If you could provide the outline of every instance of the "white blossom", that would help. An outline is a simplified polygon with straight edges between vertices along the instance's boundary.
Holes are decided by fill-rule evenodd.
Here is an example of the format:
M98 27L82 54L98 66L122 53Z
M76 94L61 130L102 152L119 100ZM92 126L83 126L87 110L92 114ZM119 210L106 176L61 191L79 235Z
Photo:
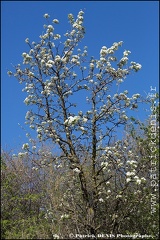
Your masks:
M129 50L125 50L123 53L124 56L128 56L131 52Z
M28 105L29 105L30 101L28 97L26 97L26 99L24 101L25 104Z
M25 150L29 149L29 145L30 144L26 143L24 145L23 143L22 149Z
M26 54L25 52L21 54L23 55L21 56L26 57L27 53Z
M46 67L51 68L52 68L52 64L50 64L46 63Z
M72 94L72 91L70 90L66 92L63 94L63 96L67 95Z
M45 39L47 39L49 36L49 34L47 33L41 36L40 37L40 38Z
M83 127L78 128L82 131L86 130L83 128L85 127Z
M47 13L42 16L45 18L49 18L51 16Z
M67 125L74 125L79 121L80 117L78 116L73 116L75 117L69 116L71 117L67 117L69 118L65 120L64 124Z
M120 194L115 197L117 198L122 198L122 194L121 196Z
M56 239L60 239L59 235L57 234L53 234L53 238Z
M77 55L73 55L71 61L73 63L79 64L77 63L79 63L78 59L79 61L79 56Z
M136 165L137 163L137 162L133 160L129 161L129 160L125 163L132 165Z
M78 173L82 172L77 168L73 169L74 172Z
M42 128L40 127L38 127L37 130L38 133L42 132Z
M141 179L137 179L136 182L137 184L141 184Z
M55 34L54 37L55 40L57 40L61 38L61 35L59 34Z
M129 177L135 175L135 172L127 172L126 174L127 178L129 175Z
M124 94L128 94L128 90L126 90L125 89Z
M100 74L96 74L97 79L101 80L102 79L102 75Z
M90 68L93 69L94 69L94 64L92 63L90 63Z
M99 202L104 202L103 198L101 198L100 197Z
M33 170L37 171L39 169L36 167L32 167L32 171Z
M129 182L133 179L130 178L126 178L126 182Z
M124 82L123 79L118 79L117 82L120 83Z
M32 78L34 77L34 73L30 71L29 70L28 76Z
M59 20L57 19L53 19L53 21L52 22L56 24L60 23L59 22Z
M140 94L136 93L138 94L133 94L132 99L136 99L140 97Z
M91 83L93 83L95 81L92 79L88 81Z
M102 162L101 165L101 167L106 167L110 164L106 162Z
M26 38L25 41L27 43L29 43L29 38Z
M58 55L56 55L55 58L55 62L60 62L61 61L61 57Z
M145 182L146 180L147 179L143 177L142 176L141 181Z
M128 118L124 113L121 117L122 119L127 120L128 120Z
M136 71L136 72L140 70L142 67L142 65L138 63L132 61L131 64L133 66L130 66L130 69L132 69Z
M105 46L104 45L100 51L100 56L106 56L108 52L107 51L107 47Z
M85 124L88 120L87 118L83 117L82 120Z
M68 219L70 217L69 214L63 214L62 216L61 214L61 219Z
M18 157L22 158L22 157L26 156L26 153L24 153L20 152L19 154L18 152Z
M9 71L6 73L10 76L14 74L10 71Z
M82 11L79 11L78 15L81 16L85 13L81 10Z

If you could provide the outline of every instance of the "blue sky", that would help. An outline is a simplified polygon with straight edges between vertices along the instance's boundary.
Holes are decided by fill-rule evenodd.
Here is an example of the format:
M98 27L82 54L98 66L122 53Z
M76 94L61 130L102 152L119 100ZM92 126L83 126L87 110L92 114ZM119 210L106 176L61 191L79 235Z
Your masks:
M1 140L2 148L13 149L19 148L26 140L25 136L26 132L22 130L18 123L24 126L25 118L25 114L28 109L23 102L26 95L21 91L22 87L15 78L9 78L7 74L7 70L13 70L11 63L16 65L22 61L22 52L29 51L24 40L28 37L32 41L37 41L42 33L45 22L43 16L46 12L51 16L51 20L55 18L59 19L60 23L57 27L57 32L65 33L69 26L67 18L68 13L72 13L75 15L82 9L85 13L85 19L84 24L86 28L86 34L81 45L88 46L88 51L89 55L97 57L102 46L110 47L113 42L124 41L122 49L131 50L130 60L135 61L142 64L142 70L136 74L131 76L125 83L125 87L131 94L138 93L144 95L150 91L150 86L158 87L159 46L158 31L158 1L68 1L1 1L1 9L2 28L1 30L2 47L1 85L1 97L2 101L1 108ZM142 119L146 117L146 112L142 110L136 114Z

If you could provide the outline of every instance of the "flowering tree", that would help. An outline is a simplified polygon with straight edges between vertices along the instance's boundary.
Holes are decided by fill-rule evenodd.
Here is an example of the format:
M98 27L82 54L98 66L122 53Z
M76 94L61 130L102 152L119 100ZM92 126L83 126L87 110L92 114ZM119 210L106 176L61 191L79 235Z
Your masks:
M116 42L110 47L103 46L100 50L100 54L98 60L93 57L89 58L87 54L87 46L80 50L79 45L85 34L85 29L83 25L83 18L84 12L80 11L75 20L73 14L68 14L68 17L71 29L65 33L63 37L55 32L55 26L60 22L56 19L49 23L49 14L44 14L48 24L44 26L46 32L41 35L39 43L31 42L28 38L24 41L29 45L29 52L22 53L23 61L23 67L19 63L15 68L15 72L8 71L8 75L14 75L22 85L25 83L23 90L27 93L24 103L30 107L26 114L26 123L37 132L37 137L40 142L47 142L51 140L56 150L57 154L50 153L41 155L43 162L35 160L35 169L40 169L42 165L51 164L55 168L61 166L68 182L59 187L63 189L64 194L60 207L66 213L61 216L61 220L71 218L77 232L84 232L95 234L105 229L106 224L108 227L107 231L118 233L121 229L130 213L134 208L136 200L132 203L129 202L133 196L133 191L137 191L146 183L146 178L137 169L139 157L134 149L133 144L129 145L129 138L124 141L117 141L116 136L117 128L125 126L129 123L130 118L127 112L137 109L140 101L140 95L137 93L129 97L129 91L119 92L119 87L126 79L129 74L133 72L138 72L141 68L141 64L131 61L130 63L128 57L131 52L126 49L123 53L122 58L118 60L115 55L117 50L122 47L123 41ZM30 138L30 143L25 143L22 148L25 151L18 154L20 158L28 154L36 154L36 146L34 141ZM41 153L37 151L38 159ZM127 203L129 208L124 208ZM132 191L128 186L132 185ZM140 198L143 201L144 194ZM107 216L102 213L108 212ZM62 38L62 42L58 39Z

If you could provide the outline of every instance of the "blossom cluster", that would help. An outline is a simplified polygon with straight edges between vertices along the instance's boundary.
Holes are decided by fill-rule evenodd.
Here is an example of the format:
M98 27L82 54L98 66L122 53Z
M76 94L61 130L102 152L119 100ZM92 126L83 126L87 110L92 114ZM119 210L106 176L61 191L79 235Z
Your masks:
M68 119L65 120L64 124L70 126L70 125L74 125L78 123L79 119L80 120L84 123L88 122L87 121L87 118L83 117L82 119L80 116L76 116L72 117L74 116L69 116Z
M141 64L132 61L128 67L129 60L128 56L132 52L125 50L121 59L118 62L115 53L124 43L121 41L113 43L111 47L103 46L100 50L98 60L93 57L88 61L88 53L86 45L82 50L78 48L78 44L84 36L85 31L83 26L84 18L84 12L80 11L75 20L73 15L69 13L68 18L71 25L71 30L65 33L65 42L58 44L57 40L61 38L61 34L57 33L55 28L59 21L58 19L53 19L51 23L44 25L45 31L40 37L39 43L31 42L27 37L25 41L30 47L29 52L22 52L23 62L26 68L24 70L20 65L16 66L16 72L14 76L18 78L20 83L26 83L23 91L27 93L24 104L33 106L32 110L27 111L25 119L30 128L36 130L38 141L44 141L50 139L66 153L69 147L73 146L81 151L80 147L85 140L88 144L88 149L92 152L93 134L95 134L96 150L103 152L100 159L99 168L104 172L112 173L113 167L113 163L117 163L117 169L123 169L127 183L134 181L139 184L145 180L136 174L136 161L130 158L127 164L121 159L122 155L117 146L105 146L108 138L112 137L110 129L114 132L116 127L127 124L130 118L127 113L127 109L136 109L138 106L138 100L141 95L137 93L129 97L127 89L123 92L117 91L114 95L110 90L115 82L117 86L122 83L126 77L132 70L137 71L141 69ZM86 99L86 112L81 112L81 100L75 104L72 95L77 96L80 91L82 98ZM29 143L24 143L22 148L26 153L20 153L19 156L26 154L29 149ZM43 158L41 164L44 166L51 156L42 154ZM80 173L79 168L75 167L72 172ZM50 16L47 13L43 16L49 21ZM57 164L56 169L61 168L61 164ZM107 197L112 192L108 188ZM31 149L37 151L35 144ZM8 71L9 76L14 74L10 71ZM79 113L75 115L78 108ZM103 198L99 198L101 203Z

